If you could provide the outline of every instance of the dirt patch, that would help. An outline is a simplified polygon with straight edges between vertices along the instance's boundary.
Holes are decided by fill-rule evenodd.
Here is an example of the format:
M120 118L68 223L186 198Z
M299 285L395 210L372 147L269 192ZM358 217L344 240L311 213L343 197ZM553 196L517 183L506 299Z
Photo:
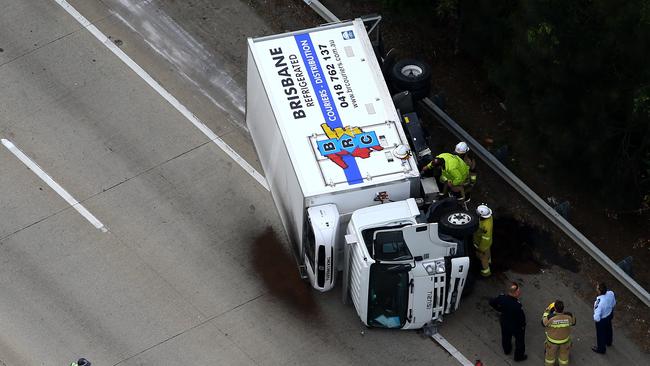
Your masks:
M539 273L542 268L555 265L575 273L580 270L580 264L571 256L560 253L558 246L553 242L551 233L510 216L495 217L494 222L493 271L498 272L504 272L510 270L516 273L527 274Z
M317 318L319 314L319 306L314 297L315 294L308 282L301 280L294 259L273 230L269 227L264 232L254 240L252 247L252 264L256 271L261 274L262 278L268 289L270 294L289 307L299 315L309 318Z

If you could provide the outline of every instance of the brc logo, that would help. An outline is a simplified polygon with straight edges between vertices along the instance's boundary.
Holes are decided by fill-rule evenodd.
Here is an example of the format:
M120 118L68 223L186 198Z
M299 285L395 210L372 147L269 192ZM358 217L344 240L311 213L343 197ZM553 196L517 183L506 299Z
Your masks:
M321 155L326 157L343 169L345 169L349 166L344 162L343 157L347 155L364 159L368 158L372 151L379 151L383 149L374 131L364 132L358 127L337 127L332 130L327 124L323 123L321 127L329 139L325 140L317 141L317 146Z

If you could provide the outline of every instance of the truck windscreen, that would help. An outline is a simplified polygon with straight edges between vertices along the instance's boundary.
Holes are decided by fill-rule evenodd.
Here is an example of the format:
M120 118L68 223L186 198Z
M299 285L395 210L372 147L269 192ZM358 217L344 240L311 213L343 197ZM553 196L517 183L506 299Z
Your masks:
M395 265L375 263L371 265L370 272L370 278L368 312L368 324L372 326L387 328L402 328L407 318L409 289L409 272L412 266L403 264L393 264Z
M412 256L405 241L401 230L394 230L390 231L379 231L375 233L375 236L373 246L374 259L380 261L403 261L412 259Z
M362 235L367 248L372 258L381 262L410 260L413 258L404 239L403 233L399 228L409 225L408 223L390 227L381 227L366 229L362 231Z

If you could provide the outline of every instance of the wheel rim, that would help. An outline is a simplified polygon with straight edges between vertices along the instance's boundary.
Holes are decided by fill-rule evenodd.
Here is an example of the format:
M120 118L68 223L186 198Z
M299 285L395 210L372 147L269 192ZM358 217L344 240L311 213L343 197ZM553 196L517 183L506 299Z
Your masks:
M460 212L450 215L447 219L448 221L451 225L458 226L466 225L472 221L472 217L469 214L461 212Z
M423 74L423 69L420 67L416 65L407 65L403 67L402 67L400 71L402 75L408 78L416 78Z

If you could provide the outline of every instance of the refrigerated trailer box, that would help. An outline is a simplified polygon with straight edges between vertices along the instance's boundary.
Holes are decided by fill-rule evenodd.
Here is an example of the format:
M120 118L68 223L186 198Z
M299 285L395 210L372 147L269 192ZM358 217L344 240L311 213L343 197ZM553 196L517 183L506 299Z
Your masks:
M400 145L408 145L397 113L361 20L320 27L304 32L290 33L248 40L247 124L254 142L270 188L289 238L305 254L300 245L311 232L307 208L335 203L339 215L338 230L344 230L350 215L357 209L382 202L376 200L378 192L385 192L392 201L408 199L419 189L419 171L413 158L401 159L394 157L393 150ZM326 290L334 285L336 269L327 267L322 281L314 281L317 289ZM337 254L329 252L337 246L332 242L325 251L326 258ZM334 235L327 239L335 240L342 235ZM327 263L331 266L335 258L331 258Z

